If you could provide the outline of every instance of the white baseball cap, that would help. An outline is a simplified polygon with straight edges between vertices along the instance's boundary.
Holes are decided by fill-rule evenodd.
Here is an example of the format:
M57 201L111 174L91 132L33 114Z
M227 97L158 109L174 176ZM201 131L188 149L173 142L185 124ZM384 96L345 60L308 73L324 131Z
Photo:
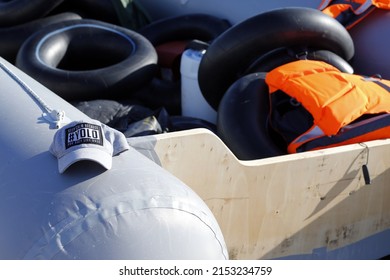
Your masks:
M58 160L58 168L60 173L62 173L70 166L74 163L83 160L90 160L98 163L108 170L112 168L112 157L130 148L124 135L124 134L96 120L88 120L86 121L74 121L64 126L57 131L53 137L53 141L50 147L50 151Z

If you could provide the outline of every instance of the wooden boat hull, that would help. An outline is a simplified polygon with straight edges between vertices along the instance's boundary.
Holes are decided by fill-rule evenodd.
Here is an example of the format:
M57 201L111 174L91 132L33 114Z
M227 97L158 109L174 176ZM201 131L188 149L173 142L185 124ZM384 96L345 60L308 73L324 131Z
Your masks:
M390 190L388 186L390 179L390 140L381 140L323 150L250 161L239 161L229 150L217 136L204 129L199 129L165 135L142 137L129 139L132 145L190 186L207 204L214 214L224 235L231 259L377 259L389 254L390 222ZM361 168L365 163L369 168L371 184L366 185Z

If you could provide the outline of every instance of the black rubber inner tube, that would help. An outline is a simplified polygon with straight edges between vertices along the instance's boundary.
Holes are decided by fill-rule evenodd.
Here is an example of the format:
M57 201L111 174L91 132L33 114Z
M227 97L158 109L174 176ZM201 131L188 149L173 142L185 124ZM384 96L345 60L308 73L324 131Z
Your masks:
M168 64L172 69L174 77L180 77L180 61L182 52L191 41L196 40L209 43L232 26L227 20L206 14L188 14L186 15L176 16L162 19L155 21L140 29L138 32L148 39L157 49L158 53L158 47L164 44L172 42L178 42L178 49L171 51L169 61L160 57L164 55L160 53L159 62L163 63L160 65ZM176 52L176 57L171 55Z
M81 71L97 69L111 66L120 62L135 53L136 49L135 42L128 37L122 36L121 34L94 24L84 24L74 25L64 29L61 29L56 32L49 34L41 40L37 47L37 58L41 60L47 66L63 70L74 71ZM103 44L100 42L111 42L115 40L115 44ZM120 46L127 46L126 48Z
M233 83L221 100L218 111L217 128L217 134L238 159L243 160L250 160L271 157L286 154L285 148L274 132L270 129L268 124L269 104L269 98L268 87L265 81L265 73L253 73L244 76Z
M67 12L73 12L79 14L82 18L89 19L104 21L112 24L121 25L119 19L119 18L114 6L114 2L118 2L118 6L123 8L123 5L117 0L111 1L113 0L65 0L62 4L56 7L51 13L51 14Z
M339 22L317 10L309 8L298 8L294 7L278 9L263 13L246 20L230 28L213 41L201 61L199 71L199 84L203 95L213 108L217 109L221 98L232 83L239 78L239 73L243 73L257 58L275 49L283 47L299 47L311 49L329 50L348 61L352 58L354 51L353 42L348 32Z
M244 75L251 73L260 72L268 72L281 65L295 61L304 59L321 61L329 63L343 72L352 74L354 71L351 65L340 56L330 51L326 50L295 50L288 48L280 48L272 51L264 55L259 58L246 69Z
M19 50L16 63L18 67L59 95L68 100L106 98L126 98L130 94L150 81L155 74L157 63L157 55L154 48L148 40L139 34L128 29L100 21L99 20L73 20L47 26L29 37Z
M138 31L139 33L146 37L152 44L156 46L160 44L172 41L189 40L195 39L208 42L214 39L229 28L231 27L231 24L226 20L206 14L190 14L188 15L166 18L153 22Z
M2 0L0 3L0 27L7 27L16 25L28 22L42 17L46 15L65 0L8 0Z

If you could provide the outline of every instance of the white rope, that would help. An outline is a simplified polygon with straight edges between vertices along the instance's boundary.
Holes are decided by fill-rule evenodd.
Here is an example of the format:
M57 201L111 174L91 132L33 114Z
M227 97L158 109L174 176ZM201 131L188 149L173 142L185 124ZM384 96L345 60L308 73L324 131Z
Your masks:
M36 93L22 80L16 75L4 64L0 61L0 66L13 80L17 82L19 86L33 98L40 106L45 112L42 115L48 122L54 124L57 129L61 127L64 123L65 119L65 112L61 110L57 110L53 109Z

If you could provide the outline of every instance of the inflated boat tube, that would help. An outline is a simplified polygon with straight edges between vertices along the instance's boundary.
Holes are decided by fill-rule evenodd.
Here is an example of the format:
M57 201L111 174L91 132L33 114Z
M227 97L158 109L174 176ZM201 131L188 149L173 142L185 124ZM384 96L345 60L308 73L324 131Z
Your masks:
M37 19L27 23L16 25L16 26L0 28L0 56L6 59L12 63L14 63L18 52L21 46L26 39L34 33L42 28L47 25L65 21L68 20L81 19L81 17L74 13L62 13L60 14L46 17L41 19Z
M203 200L179 179L137 151L132 148L112 158L112 167L109 171L92 162L82 161L70 167L62 174L58 173L58 160L48 151L56 130L51 128L42 116L43 107L38 104L43 102L50 108L61 109L70 120L88 120L89 118L74 107L6 61L0 58L0 91L8 94L0 94L0 125L2 129L0 136L0 169L1 177L0 200L0 259L172 259L228 259L227 249L222 233L212 213ZM40 103L32 93L39 97Z
M265 82L265 73L253 73L242 77L232 84L223 97L219 105L217 123L217 133L222 140L238 159L243 160L251 160L281 155L286 153L285 147L278 143L278 139L268 125L269 103L269 98L268 87Z
M187 15L162 19L154 22L139 30L139 33L148 39L154 46L171 41L190 40L196 39L203 41L211 41L217 37L231 26L229 22L225 20L209 15L202 14L191 14Z
M151 80L155 73L157 65L157 54L151 43L141 35L128 29L100 21L80 19L62 22L45 27L28 38L19 50L16 61L18 67L67 100L80 99L113 98L124 98Z
M65 0L13 0L11 1L0 1L0 27L7 27L24 23L28 22L32 20L40 18L46 15L61 3Z
M292 49L286 48L281 48L272 51L264 55L259 58L253 63L250 66L245 72L245 74L253 73L258 72L268 72L284 64L303 59L314 60L326 62L332 65L337 68L344 73L348 73L352 74L354 71L352 67L348 62L338 55L330 51L326 50L312 50L301 52Z
M226 90L238 77L237 73L241 73L259 57L275 49L283 47L297 47L311 49L318 49L331 51L348 61L352 58L354 51L353 42L348 32L339 22L317 10L309 8L297 8L293 7L273 10L253 17L234 26L222 34L212 42L201 62L199 70L199 83L203 95L213 108L217 109L220 101Z

